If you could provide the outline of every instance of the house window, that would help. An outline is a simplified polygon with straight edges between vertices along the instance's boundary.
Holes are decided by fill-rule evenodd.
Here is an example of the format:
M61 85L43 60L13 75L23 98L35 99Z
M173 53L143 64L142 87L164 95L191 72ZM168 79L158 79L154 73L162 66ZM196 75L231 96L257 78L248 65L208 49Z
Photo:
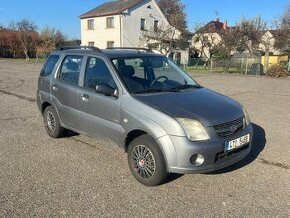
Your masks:
M146 28L146 20L142 18L141 20L141 24L140 28L141 30L145 30Z
M108 17L107 20L107 28L114 28L114 17Z
M107 41L107 48L113 48L114 46L114 41Z
M93 47L94 47L94 44L96 43L92 42L88 42L88 46Z
M154 23L154 30L155 32L159 30L158 29L159 21L155 20Z
M89 30L93 30L94 28L94 19L90 19L88 20L87 21L87 29Z

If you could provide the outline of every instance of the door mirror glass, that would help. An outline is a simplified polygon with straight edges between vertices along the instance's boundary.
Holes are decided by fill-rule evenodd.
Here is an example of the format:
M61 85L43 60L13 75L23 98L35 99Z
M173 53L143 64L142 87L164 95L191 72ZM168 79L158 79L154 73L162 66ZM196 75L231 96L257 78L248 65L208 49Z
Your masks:
M95 88L96 92L102 94L104 94L106 96L118 97L118 91L112 87L106 84L98 84Z

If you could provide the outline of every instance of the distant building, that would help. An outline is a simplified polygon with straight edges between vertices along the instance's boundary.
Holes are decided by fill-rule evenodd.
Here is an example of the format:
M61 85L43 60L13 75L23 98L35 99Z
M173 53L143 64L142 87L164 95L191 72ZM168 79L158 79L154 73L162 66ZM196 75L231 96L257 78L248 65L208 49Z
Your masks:
M193 34L192 41L192 46L196 51L197 52L199 57L211 58L210 57L210 49L208 45L215 45L219 44L222 40L222 39L221 35L226 31L230 31L235 29L235 27L228 27L227 22L228 21L222 22L217 18L215 21L211 21L202 27L196 32Z
M210 53L209 48L204 41L208 41L208 44L213 45L218 45L222 40L222 35L227 31L236 31L238 27L234 26L229 27L227 24L227 21L221 22L217 18L215 21L211 21L204 26L200 28L197 32L195 32L192 38L192 47L196 49L200 58L201 57L210 58ZM262 36L258 51L262 54L268 49L271 55L283 55L283 51L276 48L275 45L276 40L280 33L280 30L267 30L262 32ZM238 51L232 51L232 55ZM248 51L244 51L247 53Z
M169 25L169 24L162 12L155 1L156 0L119 0L117 1L107 2L85 13L80 16L81 22L81 37L82 45L92 46L96 46L100 48L115 47L137 47L144 46L140 40L141 35L142 37L142 32L156 28L161 24Z

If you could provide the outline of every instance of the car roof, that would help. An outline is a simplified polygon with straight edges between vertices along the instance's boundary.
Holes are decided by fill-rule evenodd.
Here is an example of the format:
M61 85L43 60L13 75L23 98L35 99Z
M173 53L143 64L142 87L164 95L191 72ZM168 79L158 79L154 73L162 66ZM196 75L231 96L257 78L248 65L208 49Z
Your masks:
M93 47L71 47L73 48L68 47L63 49L61 48L56 50L51 54L60 54L58 55L69 53L92 55L99 55L104 56L111 59L114 58L122 58L127 57L125 58L136 57L150 57L154 56L159 57L164 57L164 55L156 53L155 53L151 50L143 48L116 48L104 49L100 49Z

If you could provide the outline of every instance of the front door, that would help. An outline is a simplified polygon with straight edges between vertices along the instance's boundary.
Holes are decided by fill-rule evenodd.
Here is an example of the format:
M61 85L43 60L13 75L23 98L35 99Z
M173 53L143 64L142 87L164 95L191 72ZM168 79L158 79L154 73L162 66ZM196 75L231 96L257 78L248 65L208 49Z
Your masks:
M80 126L83 132L85 132L92 136L103 137L113 141L117 143L120 143L121 136L123 135L125 131L120 124L120 98L118 98L97 93L95 90L97 85L104 84L108 85L116 90L117 90L117 86L109 69L107 64L103 59L95 57L88 57L85 70L82 89L80 88L79 96L80 118Z

